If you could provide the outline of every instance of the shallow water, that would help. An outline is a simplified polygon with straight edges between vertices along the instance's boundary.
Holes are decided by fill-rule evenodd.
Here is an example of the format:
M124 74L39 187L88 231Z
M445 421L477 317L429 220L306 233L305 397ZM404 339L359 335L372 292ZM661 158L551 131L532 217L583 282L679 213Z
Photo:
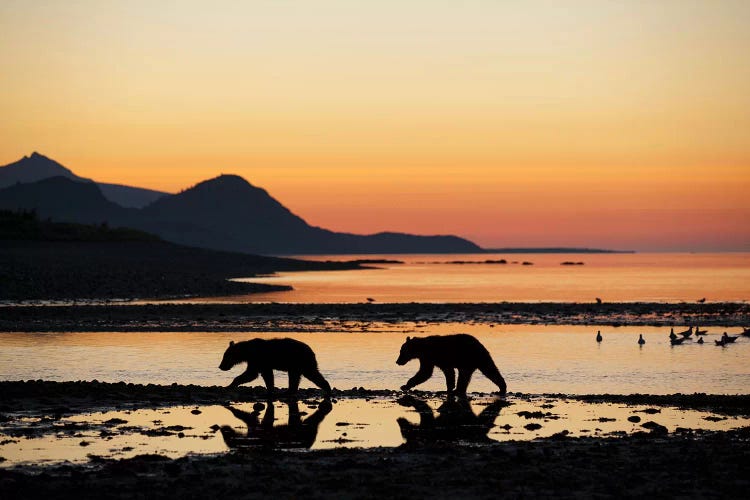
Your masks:
M306 259L321 260L387 259L403 261L403 264L374 264L378 269L343 271L283 273L277 276L238 280L294 286L293 291L206 299L190 299L182 302L282 302L305 303L357 303L372 299L378 302L435 302L439 303L482 302L593 302L597 296L606 302L692 302L704 298L708 301L750 301L750 253L697 254L683 253L638 253L634 254L497 254L341 256L300 256ZM508 264L479 264L475 262L505 259ZM560 265L567 261L584 265ZM474 262L462 264L451 264L455 261Z
M507 401L479 397L463 404L436 398L406 398L340 399L328 407L322 401L274 402L272 415L268 416L268 403L174 407L86 413L58 419L20 416L0 425L0 456L5 457L4 466L27 464L44 465L65 461L81 463L93 456L105 458L127 458L146 453L164 455L174 458L190 454L222 453L232 450L275 449L298 450L411 445L418 446L440 442L476 445L500 441L537 439L563 433L570 437L595 436L619 436L647 430L642 425L650 421L663 425L670 434L680 429L707 430L725 430L750 425L750 418L726 417L703 411L594 403L543 397L521 398L510 396Z
M680 346L670 346L668 339L669 328L649 327L600 328L604 341L595 343L596 328L580 326L497 325L399 323L370 325L364 334L356 324L346 331L309 333L206 333L196 332L144 333L138 332L0 333L0 380L21 380L40 379L54 381L84 380L168 384L226 385L245 368L239 366L228 372L219 371L218 366L228 342L256 338L293 337L309 344L316 353L321 372L335 388L397 389L419 369L416 359L404 366L394 364L406 336L463 332L473 334L487 347L507 382L509 391L534 394L549 393L581 394L604 393L620 394L641 393L660 394L705 392L715 394L746 394L750 383L750 338L740 336L734 344L723 347L713 345L722 330L710 329L704 345L689 341ZM469 386L469 391L490 392L497 388L478 371ZM437 369L432 378L417 388L432 391L445 390L444 376ZM276 387L287 387L286 373L276 372ZM646 340L644 347L636 345L640 332ZM301 387L314 387L309 381L303 379ZM740 329L734 328L729 333L737 334ZM263 385L259 378L253 385Z

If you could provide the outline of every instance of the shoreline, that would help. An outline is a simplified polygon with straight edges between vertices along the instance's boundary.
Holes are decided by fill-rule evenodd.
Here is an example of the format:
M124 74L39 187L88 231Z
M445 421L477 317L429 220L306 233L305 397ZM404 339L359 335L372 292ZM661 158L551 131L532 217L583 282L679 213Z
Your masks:
M750 454L750 426L726 431L644 431L622 436L571 437L563 433L532 440L474 443L458 441L411 441L395 447L350 448L298 451L274 448L248 448L170 458L161 454L142 454L129 458L111 458L90 454L87 463L26 464L0 467L0 497L5 498L211 498L221 496L244 498L374 498L393 497L397 498L598 497L744 497L748 488L747 465ZM7 408L41 417L44 422L57 421L72 413L84 413L104 405L137 409L235 401L265 401L262 387L232 389L182 385L137 385L120 383L31 381L27 382L0 382L0 415L9 419ZM723 396L699 394L658 396L638 395L569 396L621 403L677 406L750 415L750 395ZM374 397L395 397L400 391L373 391L354 389L334 393L334 399L351 398L366 401ZM299 395L300 401L320 400L319 390L305 389Z
M20 380L16 381L0 381L0 413L18 411L19 406L29 412L50 411L59 414L123 407L132 404L139 405L162 406L223 403L227 401L244 402L267 401L267 393L263 386L228 388L224 386L204 386L192 384L139 384L122 382L72 381ZM707 410L733 416L750 416L750 393L729 395L700 393L688 394L677 393L664 395L654 394L567 394L553 393L531 394L509 392L517 398L562 398L587 402L676 407L682 409ZM368 389L360 387L349 389L333 389L332 397L365 399L379 397L397 397L406 394L398 389ZM321 399L321 394L318 389L304 388L299 390L297 399ZM445 392L413 390L408 393L423 398L445 397ZM490 393L477 392L469 393L469 397L489 397ZM280 394L275 394L273 400L285 400Z
M732 327L747 327L750 323L750 303L671 304L663 303L506 303L463 303L459 304L407 303L290 304L274 303L228 304L150 304L38 306L0 306L0 332L65 332L69 331L114 332L137 331L222 332L324 331L342 327L346 322L413 323L468 323L492 325L499 324L622 326L673 326L690 325Z

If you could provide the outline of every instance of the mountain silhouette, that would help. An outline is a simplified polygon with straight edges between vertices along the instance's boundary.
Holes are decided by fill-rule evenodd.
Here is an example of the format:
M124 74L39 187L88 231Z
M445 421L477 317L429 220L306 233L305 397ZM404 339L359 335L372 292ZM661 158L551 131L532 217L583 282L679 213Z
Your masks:
M389 232L367 235L334 232L310 225L281 204L264 190L235 175L223 175L200 183L175 195L165 195L140 209L123 207L107 199L99 185L65 170L69 175L24 184L18 183L0 190L0 209L36 210L40 217L61 221L88 223L106 223L113 227L130 227L151 232L169 241L191 246L248 253L278 255L311 254L424 253L458 253L481 252L481 248L469 241L455 236L424 236Z
M99 188L95 183L87 181L78 181L67 177L59 176L48 178L35 182L13 185L0 191L0 209L36 211L41 218L49 218L60 221L96 224L105 222L126 225L129 220L137 218L137 210L124 208L106 199Z
M5 166L0 167L0 189L19 183L30 183L48 178L60 176L80 182L88 182L97 184L105 198L123 207L141 208L167 194L159 191L108 183L99 183L87 178L79 177L70 170L59 163L34 151L30 156L25 156L21 159Z

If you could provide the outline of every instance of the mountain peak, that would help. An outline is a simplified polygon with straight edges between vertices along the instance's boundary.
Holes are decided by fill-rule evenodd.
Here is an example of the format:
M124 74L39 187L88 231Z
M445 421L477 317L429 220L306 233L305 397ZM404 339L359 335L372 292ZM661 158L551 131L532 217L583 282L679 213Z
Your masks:
M30 156L26 156L15 162L4 166L0 166L0 188L12 185L18 182L23 183L35 182L42 179L59 176L63 176L81 182L91 182L90 180L77 176L71 171L59 163L43 155L36 151L33 151Z
M199 184L212 183L230 185L234 185L251 186L251 184L241 176L234 174L222 174L214 178L209 179Z
M207 194L210 193L216 193L220 195L239 194L246 194L255 193L257 196L263 194L269 196L266 191L253 185L241 176L233 174L222 174L216 177L202 181L191 187L183 191L182 194L195 193Z

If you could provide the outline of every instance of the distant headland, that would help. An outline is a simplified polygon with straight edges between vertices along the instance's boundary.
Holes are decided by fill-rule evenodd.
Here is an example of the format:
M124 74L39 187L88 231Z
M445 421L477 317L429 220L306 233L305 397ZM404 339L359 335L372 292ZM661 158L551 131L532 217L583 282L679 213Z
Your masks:
M53 159L36 152L0 168L0 209L16 211L33 211L42 219L69 223L105 225L111 228L129 228L150 233L166 241L194 247L259 255L369 254L398 254L565 253L634 253L630 251L586 248L553 247L537 248L499 248L485 249L467 239L452 235L423 235L389 232L366 235L336 232L311 225L290 210L264 190L235 175L222 175L199 183L176 194L172 194L135 187L101 183L79 176Z
M274 198L265 190L236 175L222 175L199 183L176 194L171 194L125 186L112 187L79 176L57 162L41 154L35 152L11 164L0 167L0 209L34 211L41 219L82 224L106 224L110 227L125 227L152 233L167 241L194 247L262 255L447 253L482 253L482 248L468 240L454 235L423 235L389 232L365 235L337 232L310 225Z

